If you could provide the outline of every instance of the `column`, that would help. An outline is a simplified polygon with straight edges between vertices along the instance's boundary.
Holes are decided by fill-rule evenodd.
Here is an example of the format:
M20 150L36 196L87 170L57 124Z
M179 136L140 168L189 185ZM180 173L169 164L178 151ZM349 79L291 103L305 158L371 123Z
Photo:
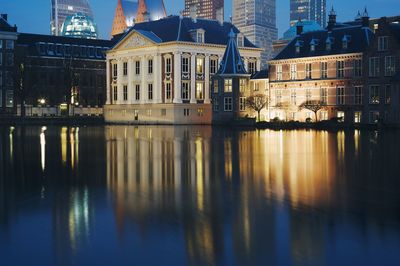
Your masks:
M130 57L128 60L128 102L129 104L133 104L134 100L135 92L134 94L133 77L134 74L133 69L134 69L133 64L133 58Z
M244 59L244 63L245 67L244 65L246 71L248 72L249 71L248 67L248 63L249 61L247 57L245 57Z
M155 57L153 59L153 72L154 82L155 98L155 102L158 103L162 103L162 67L161 56L158 52Z
M205 92L204 98L204 102L205 104L209 104L210 102L210 55L208 54L206 54L205 61L205 79L204 94Z
M174 55L174 67L173 65L174 77L173 79L174 83L174 88L173 103L182 103L181 83L181 53L179 52L175 52Z
M197 54L193 53L191 55L191 78L190 95L190 103L197 103L195 95L196 79L196 55Z
M118 69L117 78L117 95L118 95L117 99L116 104L121 104L123 97L123 86L122 82L123 74L123 63L121 58L119 58L117 62L117 71Z
M110 60L106 60L106 104L111 104L111 75L110 66L111 62Z
M146 77L145 70L146 57L143 55L140 59L140 76L141 76L140 101L141 104L148 103L148 98Z

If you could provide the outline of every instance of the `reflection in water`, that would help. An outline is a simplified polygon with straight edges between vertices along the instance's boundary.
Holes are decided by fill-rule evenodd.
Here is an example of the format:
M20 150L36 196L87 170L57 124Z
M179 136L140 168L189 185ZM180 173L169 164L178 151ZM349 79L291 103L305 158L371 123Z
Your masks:
M345 132L309 131L243 131L205 127L155 127L109 126L107 127L22 127L0 129L0 262L6 265L29 265L33 259L40 259L43 265L78 265L91 263L109 265L127 264L156 265L162 262L168 265L313 265L335 264L374 265L393 264L400 248L400 207L398 170L399 160L397 155L400 145L396 132L352 131Z

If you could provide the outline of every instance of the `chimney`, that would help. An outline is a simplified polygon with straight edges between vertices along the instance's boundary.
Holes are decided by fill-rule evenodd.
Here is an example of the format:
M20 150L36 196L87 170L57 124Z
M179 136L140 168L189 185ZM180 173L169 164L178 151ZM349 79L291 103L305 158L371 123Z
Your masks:
M299 36L303 33L303 31L304 27L302 22L300 18L299 20L296 24L296 35Z
M224 20L224 8L222 7L216 10L216 17L221 26L223 26Z
M6 14L1 14L1 18L5 20L6 21L8 21L8 15Z
M191 5L189 9L190 9L190 16L195 23L197 19L197 6L198 5L194 4L192 5Z
M361 21L362 19L362 27L366 27L369 28L370 26L369 15L367 9L368 8L365 8L363 13L362 16Z
M329 14L328 29L328 31L332 31L336 24L336 18L337 16L335 11L333 7L332 8Z

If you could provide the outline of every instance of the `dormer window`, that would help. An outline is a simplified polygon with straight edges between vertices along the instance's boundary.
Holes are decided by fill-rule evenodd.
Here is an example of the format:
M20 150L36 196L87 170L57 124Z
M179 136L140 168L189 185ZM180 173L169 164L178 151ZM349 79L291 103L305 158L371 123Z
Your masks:
M237 46L240 47L244 47L244 37L240 32L237 36Z
M204 43L204 35L205 31L202 29L198 29L196 32L196 42L199 43Z
M312 39L310 43L310 50L311 52L315 52L316 48L316 47L318 44L318 40L316 39Z
M302 45L303 47L303 42L298 40L295 45L296 48L296 52L297 54L300 53L301 49Z
M342 40L342 48L344 49L348 49L348 47L351 37L347 35L345 35Z
M327 51L331 51L332 49L333 42L333 38L332 37L328 37L326 41L326 49Z

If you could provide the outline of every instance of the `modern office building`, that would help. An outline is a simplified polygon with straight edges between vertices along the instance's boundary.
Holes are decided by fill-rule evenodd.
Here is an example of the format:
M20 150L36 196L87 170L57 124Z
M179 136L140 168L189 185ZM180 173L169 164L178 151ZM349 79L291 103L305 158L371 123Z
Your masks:
M267 66L267 60L273 57L272 43L278 38L278 31L276 25L276 0L233 0L233 24L253 43L258 47L262 48L261 60L263 68Z
M114 47L107 54L107 103L104 109L104 114L106 122L146 124L210 124L212 118L210 90L212 77L217 71L229 40L228 35L232 29L237 36L238 48L243 59L242 67L247 66L250 74L260 68L260 57L261 49L257 48L230 23L193 17L170 16L159 20L135 24Z
M217 19L220 13L221 14L223 15L224 4L224 0L185 0L185 8L183 12L183 16L190 16L191 11L193 11L193 6L197 7L196 8L197 17L201 18L210 19Z
M93 19L93 13L89 4L88 0L51 0L51 34L59 37L61 30L62 26L65 20L69 16L77 14L75 13L80 13L92 19Z
M301 20L314 21L321 25L319 26L326 27L326 0L290 0L290 25L293 26L297 21Z
M64 22L61 29L61 36L80 38L89 39L97 39L98 35L97 26L91 18L81 13L78 13L67 17Z
M0 19L0 115L11 114L15 112L15 86L14 78L15 68L15 43L17 39L17 27L9 24L7 14L1 14Z
M111 34L113 36L123 33L129 28L133 26L136 23L147 21L151 21L158 20L167 16L165 6L163 0L118 0L113 22Z

